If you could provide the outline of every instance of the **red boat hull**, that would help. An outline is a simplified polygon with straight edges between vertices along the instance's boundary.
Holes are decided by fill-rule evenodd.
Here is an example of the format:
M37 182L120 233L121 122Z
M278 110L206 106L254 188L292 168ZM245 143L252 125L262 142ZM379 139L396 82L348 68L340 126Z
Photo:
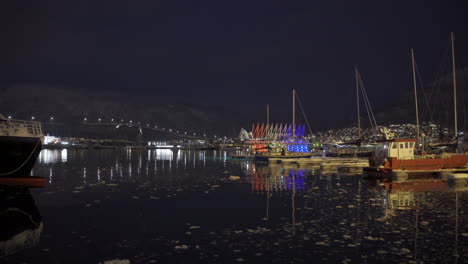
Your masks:
M446 158L438 158L440 157L432 158L420 158L404 160L400 160L393 157L383 164L382 170L386 170L391 171L395 170L422 171L459 168L465 166L468 162L468 155L464 154L455 154L451 156Z

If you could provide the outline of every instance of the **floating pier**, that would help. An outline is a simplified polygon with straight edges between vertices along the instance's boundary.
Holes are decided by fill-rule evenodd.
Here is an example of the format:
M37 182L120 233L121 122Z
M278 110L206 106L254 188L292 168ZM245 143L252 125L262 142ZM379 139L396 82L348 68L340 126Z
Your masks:
M347 158L325 157L315 157L311 158L286 159L278 158L270 158L269 163L279 165L295 165L299 168L310 168L319 169L325 172L346 173L358 174L362 173L364 167L369 166L369 161L365 158Z

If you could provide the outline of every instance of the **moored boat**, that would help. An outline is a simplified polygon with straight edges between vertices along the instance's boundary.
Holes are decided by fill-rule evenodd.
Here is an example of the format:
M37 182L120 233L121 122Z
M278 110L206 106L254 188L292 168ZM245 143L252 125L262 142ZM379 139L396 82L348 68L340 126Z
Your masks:
M292 159L295 158L310 158L312 157L312 153L308 152L296 152L288 151L286 146L276 145L278 146L271 147L268 151L264 152L259 152L254 155L254 161L259 162L268 162L270 158Z
M413 174L459 169L463 168L468 162L468 154L464 153L456 153L430 154L415 155L415 149L416 139L396 139L383 142L377 147L370 158L370 166L364 168L364 170L368 176L386 176L393 172L405 171L409 174Z
M14 120L0 115L0 177L23 177L29 174L42 148L44 137L40 123L34 121Z

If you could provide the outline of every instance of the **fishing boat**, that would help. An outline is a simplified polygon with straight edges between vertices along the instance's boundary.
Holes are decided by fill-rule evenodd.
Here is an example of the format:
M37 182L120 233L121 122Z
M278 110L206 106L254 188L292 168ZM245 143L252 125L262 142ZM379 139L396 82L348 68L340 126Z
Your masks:
M468 162L468 154L464 153L453 153L429 154L415 155L416 139L394 139L381 142L375 150L369 160L370 166L364 168L364 170L368 176L385 176L393 172L406 172L413 175L425 173L438 172L449 170L462 169Z
M401 172L408 176L420 174L424 175L437 173L445 171L463 170L467 170L466 166L468 162L468 153L449 153L426 155L423 148L420 155L416 155L415 152L417 148L416 144L419 140L415 139L388 139L378 145L370 158L370 166L363 169L370 176L386 176L392 172ZM452 35L452 50L453 72L454 97L455 129L455 138L458 138L457 122L456 93L456 86L455 69L453 45L453 32ZM416 86L416 78L414 54L413 50L411 50L413 69L413 73L416 113L416 124L418 139L420 134L419 126L418 108Z
M6 118L2 115L0 115L0 178L11 178L28 176L42 148L44 137L40 122L33 121L15 120L10 118Z

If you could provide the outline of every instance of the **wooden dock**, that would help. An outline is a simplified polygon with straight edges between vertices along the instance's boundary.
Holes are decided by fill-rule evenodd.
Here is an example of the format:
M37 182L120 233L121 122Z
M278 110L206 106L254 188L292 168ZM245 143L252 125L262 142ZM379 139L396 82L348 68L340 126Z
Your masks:
M348 158L326 157L313 157L311 158L285 159L277 158L270 158L269 163L270 165L274 165L289 166L294 165L298 168L305 168L318 169L324 172L335 173L351 173L358 174L362 173L362 168L370 165L367 158Z

